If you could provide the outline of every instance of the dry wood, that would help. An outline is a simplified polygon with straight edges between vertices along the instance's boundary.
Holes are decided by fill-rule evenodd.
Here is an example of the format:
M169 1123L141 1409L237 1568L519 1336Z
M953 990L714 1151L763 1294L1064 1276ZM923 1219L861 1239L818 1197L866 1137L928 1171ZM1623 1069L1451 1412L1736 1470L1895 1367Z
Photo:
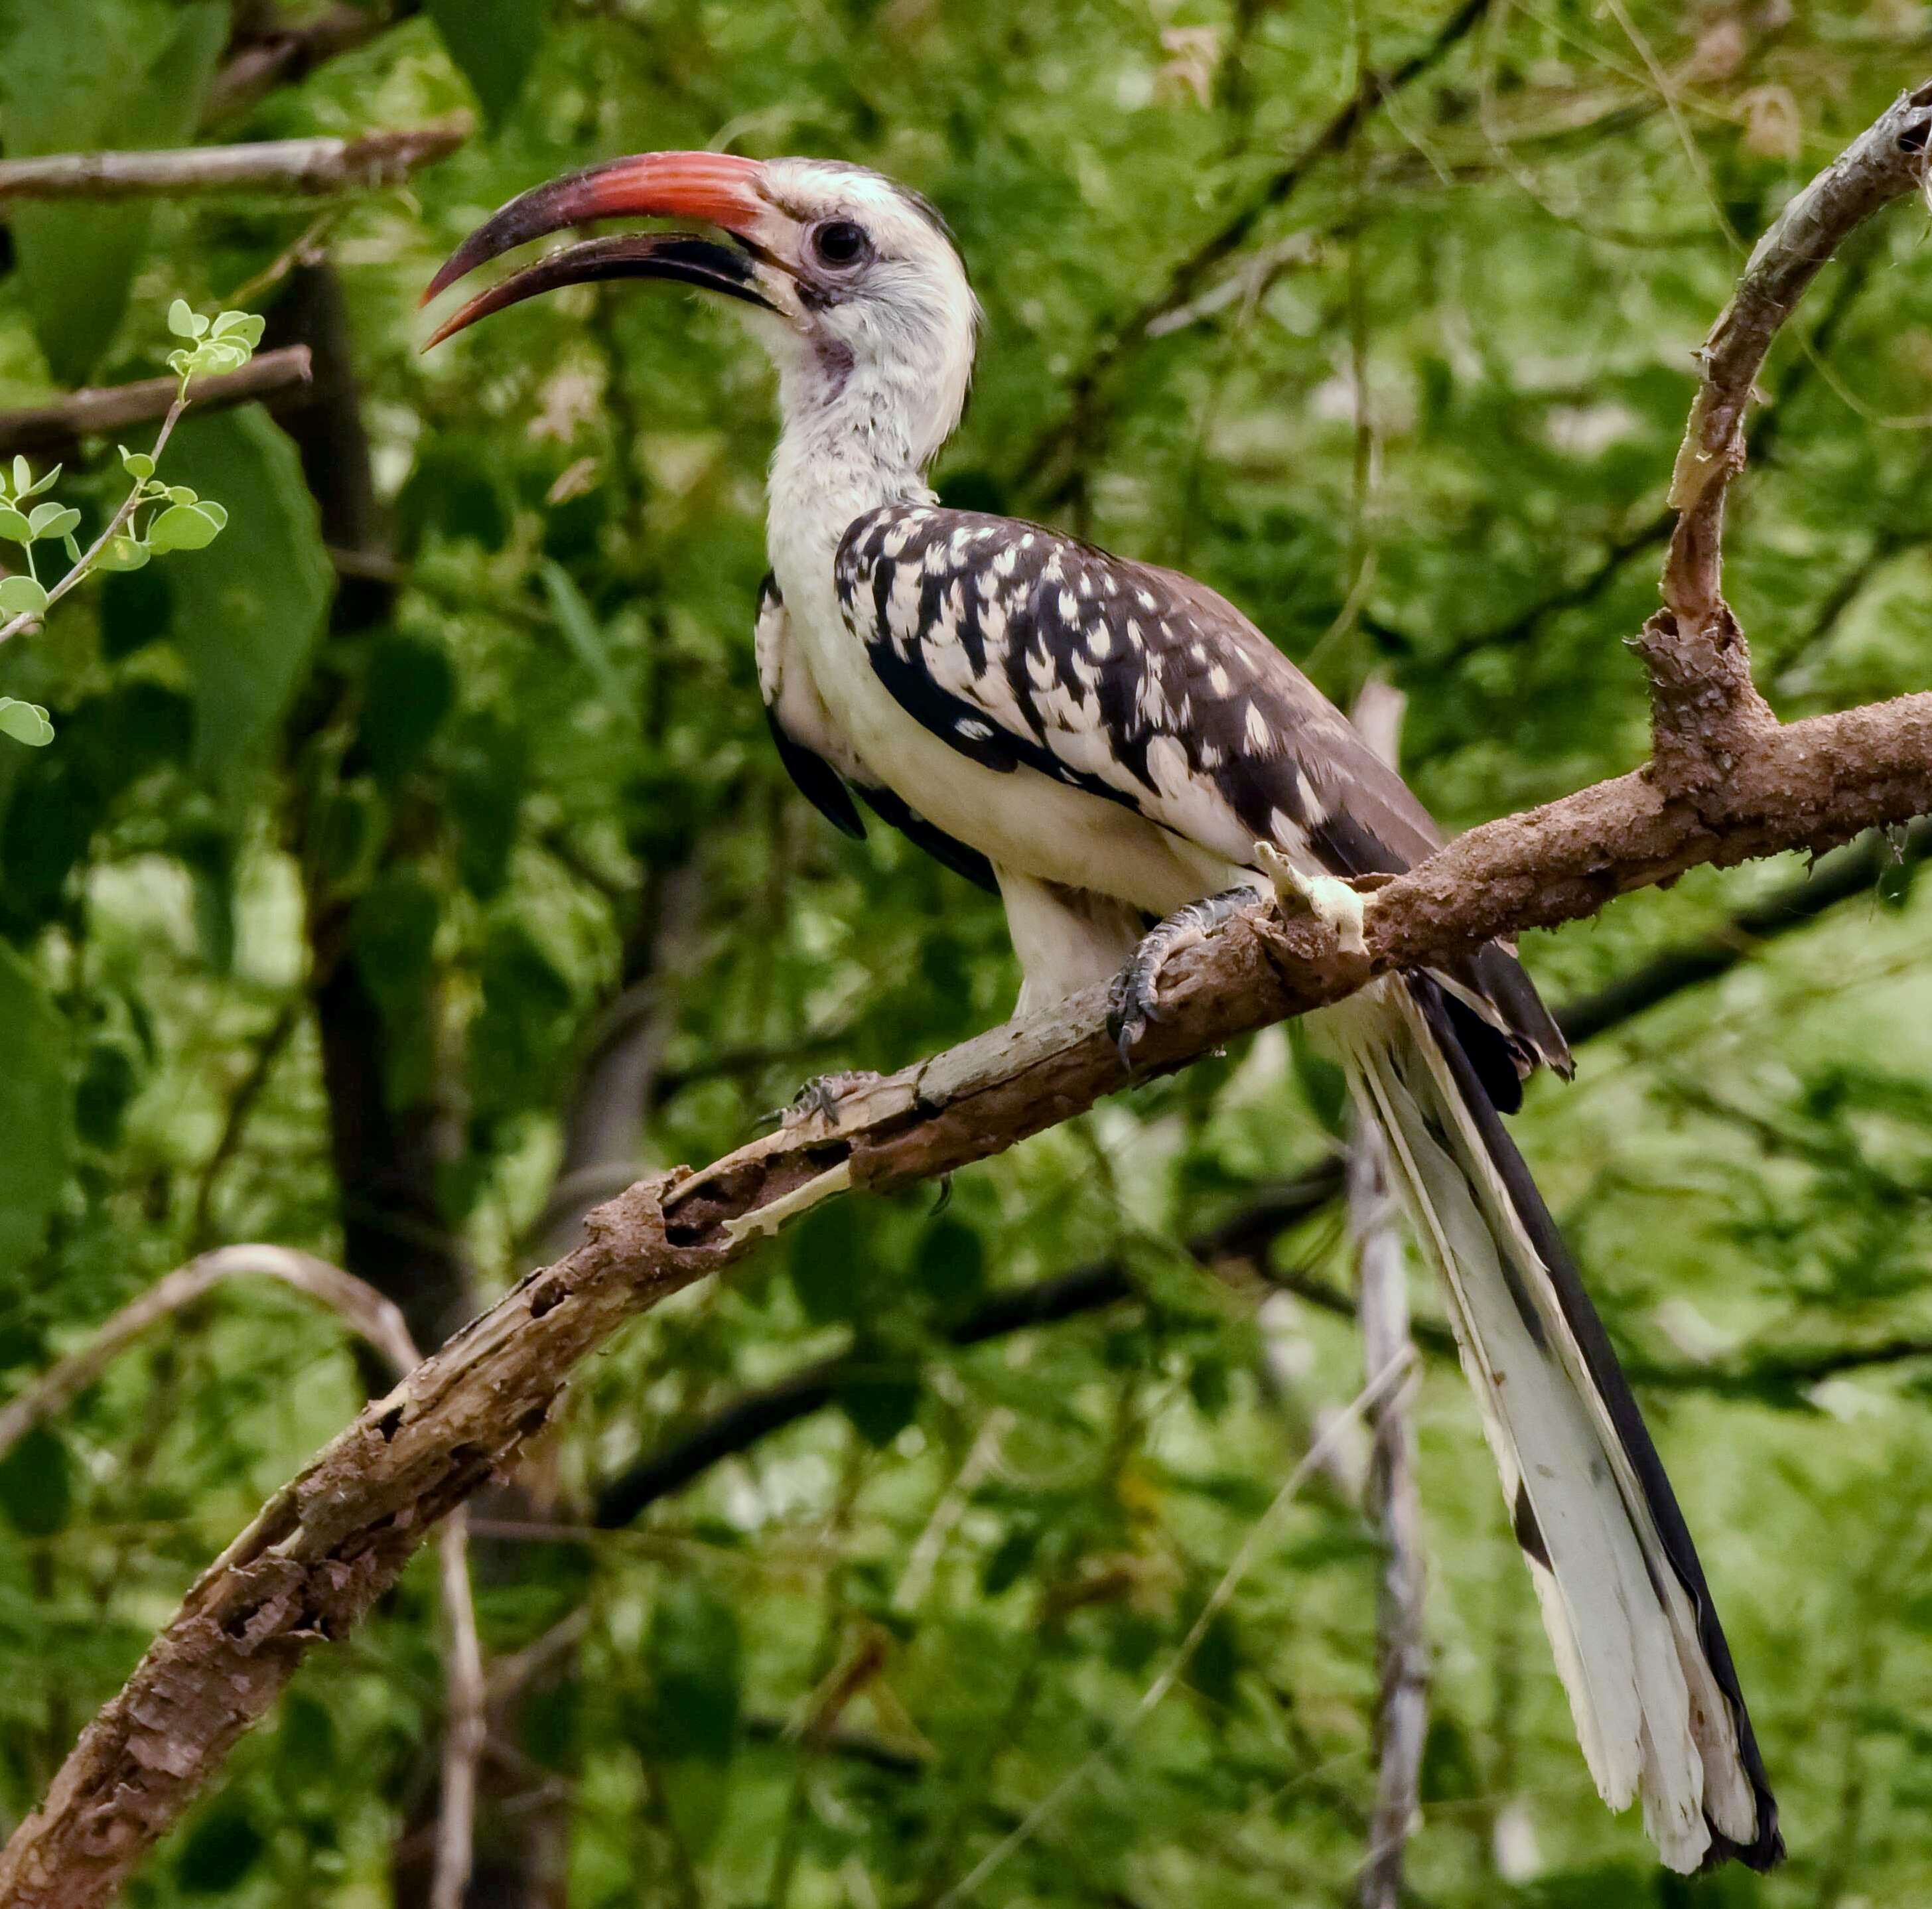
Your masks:
M0 1409L0 1457L40 1421L62 1410L98 1378L118 1355L146 1330L237 1277L262 1277L281 1282L329 1309L378 1352L400 1377L421 1362L400 1308L365 1282L316 1256L271 1244L249 1243L215 1249L174 1270L96 1329L88 1340ZM472 1837L476 1772L484 1746L485 1682L467 1564L467 1515L459 1508L439 1531L440 1589L444 1619L446 1723L432 1909L459 1909L473 1861Z
M214 192L260 191L313 197L398 184L420 168L448 155L467 138L473 128L466 119L431 126L380 131L352 140L317 137L151 151L95 151L0 161L0 200L68 198L105 200L130 197L176 197Z
M344 1636L394 1579L429 1529L476 1490L548 1421L572 1368L631 1317L745 1255L759 1237L838 1190L888 1188L951 1172L1072 1116L1122 1085L1100 988L847 1093L831 1117L815 1114L692 1174L676 1171L643 1181L589 1216L583 1245L528 1278L365 1412L274 1498L199 1580L124 1687L86 1730L44 1799L0 1854L0 1900L38 1909L78 1909L110 1900L143 1852L167 1829L315 1643ZM1442 959L1493 937L1592 915L1618 893L1669 881L1688 869L1795 848L1816 850L1932 810L1932 693L1780 727L1732 721L1749 677L1709 662L1729 637L1708 622L1673 634L1682 655L1654 673L1659 713L1688 707L1700 738L1740 741L1724 774L1712 780L1645 769L1474 830L1372 895L1361 951L1348 952L1318 923L1256 908L1172 962L1163 989L1164 1015L1142 1043L1146 1067L1169 1070L1253 1028L1340 999L1378 973ZM1803 218L1780 222L1750 268L1764 284L1802 289L1780 245L1822 257L1858 222L1916 179L1897 155L1922 154L1932 123L1932 88L1900 104L1854 147Z
M86 437L106 437L164 419L179 395L179 380L170 375L115 386L82 388L50 404L0 413L0 455L70 456ZM197 413L268 398L308 384L311 377L310 353L306 346L293 346L259 353L238 371L196 380L192 386L192 404Z

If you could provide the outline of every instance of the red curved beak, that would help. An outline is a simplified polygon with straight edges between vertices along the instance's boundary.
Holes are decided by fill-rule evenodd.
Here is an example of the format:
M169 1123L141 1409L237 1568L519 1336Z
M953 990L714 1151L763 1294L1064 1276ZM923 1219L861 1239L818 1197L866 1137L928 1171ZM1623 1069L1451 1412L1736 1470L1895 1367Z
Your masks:
M482 264L531 239L593 221L619 216L691 218L745 238L768 206L760 188L763 164L738 155L705 152L668 152L618 159L535 188L512 200L472 233L434 276L422 296L425 303ZM593 241L556 253L473 299L436 331L424 350L490 313L559 285L616 275L670 278L767 305L753 281L752 261L746 254L687 235L669 235Z

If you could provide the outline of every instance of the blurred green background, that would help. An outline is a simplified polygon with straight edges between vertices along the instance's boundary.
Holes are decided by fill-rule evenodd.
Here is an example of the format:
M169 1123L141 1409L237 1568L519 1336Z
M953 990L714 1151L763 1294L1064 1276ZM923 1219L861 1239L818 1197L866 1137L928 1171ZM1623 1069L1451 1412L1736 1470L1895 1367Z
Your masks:
M318 374L299 401L190 416L164 472L225 502L233 521L210 549L89 585L0 658L0 690L50 709L58 734L40 750L0 739L0 1389L13 1393L164 1272L214 1245L247 1239L339 1260L393 1296L430 1345L572 1237L585 1205L638 1169L735 1145L808 1073L896 1065L1000 1018L1017 977L995 905L887 832L836 837L789 788L765 734L750 640L773 428L762 358L725 314L644 287L572 290L422 357L416 294L466 231L515 191L632 150L803 152L863 161L930 194L952 222L988 312L982 368L940 482L949 500L1076 527L1230 595L1345 703L1373 670L1408 695L1405 767L1446 825L1463 827L1620 771L1646 746L1642 676L1622 643L1655 602L1664 491L1690 392L1690 355L1748 248L1788 196L1932 62L1932 10L1903 0L434 0L424 7L6 0L0 138L8 153L358 134L472 113L476 130L406 183L327 198L15 205L0 279L0 410L156 373L174 297L266 313ZM1192 1623L1311 1428L1357 1390L1330 1085L1280 1029L962 1175L942 1216L930 1194L815 1214L728 1285L686 1295L580 1375L561 1424L481 1503L472 1562L492 1694L474 1904L914 1909L958 1880L1056 1781L1087 1778L973 1900L1110 1907L1338 1904L1352 1901L1374 1772L1376 1547L1350 1447L1298 1499L1153 1715L1108 1746ZM1460 1906L1932 1904L1932 903L1881 844L1808 891L1802 864L1762 864L1623 901L1525 948L1551 998L1594 1016L1573 1087L1544 1081L1518 1133L1640 1381L1696 1532L1784 1808L1790 1865L1772 1879L1665 1877L1587 1778L1463 1384L1419 1281L1426 1370L1416 1403L1430 1571L1432 1715L1412 1898ZM381 1382L331 1316L280 1290L238 1281L144 1338L0 1463L0 1813L10 1827L194 1574ZM1822 279L1767 368L1726 575L1760 682L1786 716L1924 688L1932 673L1932 286L1922 208L1863 232ZM309 1662L128 1899L170 1905L426 1901L443 1706L434 1562ZM89 440L58 494L98 522L123 492L112 447Z

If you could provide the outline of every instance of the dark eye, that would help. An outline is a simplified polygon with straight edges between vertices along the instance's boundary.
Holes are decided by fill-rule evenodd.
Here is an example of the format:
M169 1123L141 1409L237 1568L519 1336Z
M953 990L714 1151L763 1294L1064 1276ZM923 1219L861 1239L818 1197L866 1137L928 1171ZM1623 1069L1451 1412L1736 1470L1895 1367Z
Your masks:
M861 260L870 251L870 240L863 227L850 221L833 220L818 226L813 233L811 242L820 262L832 266L847 266Z

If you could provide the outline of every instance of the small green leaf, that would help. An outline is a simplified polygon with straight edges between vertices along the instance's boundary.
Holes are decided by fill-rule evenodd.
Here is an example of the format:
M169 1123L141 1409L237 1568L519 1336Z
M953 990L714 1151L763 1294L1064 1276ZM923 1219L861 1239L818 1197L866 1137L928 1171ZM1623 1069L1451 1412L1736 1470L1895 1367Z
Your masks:
M47 593L32 577L14 575L0 581L0 610L10 617L26 614L37 616L44 612L48 605Z
M28 519L20 512L8 506L0 506L0 537L22 545L33 541L34 533Z
M148 529L148 548L157 554L178 550L194 551L204 548L213 542L224 526L196 505L176 505L160 513Z
M32 471L28 461L24 455L16 455L13 461L12 472L14 488L16 497L24 497L28 494L32 482Z
M0 697L0 731L28 746L38 747L52 742L55 732L46 710L40 706L9 697Z
M72 1512L72 1465L66 1445L58 1433L43 1424L28 1430L0 1463L0 1508L15 1529L24 1536L40 1538L54 1535L66 1527Z
M607 697L621 704L627 692L611 659L604 633L585 599L567 572L554 560L545 560L542 566L542 579L560 631Z
M36 505L28 518L34 537L58 538L69 534L80 521L78 510L50 501Z
M179 506L193 506L199 501L197 492L188 486L178 485L167 487L166 493L172 503Z
M174 335L184 338L198 337L200 328L197 326L196 315L184 299L177 298L172 302L168 311L166 321L169 330Z
M124 470L138 482L144 482L154 475L155 464L153 458L145 452L130 452L124 447L119 447L121 460Z
M185 350L178 350L170 353L166 362L179 377L187 378L196 368L194 354Z
M196 508L213 520L218 530L225 528L229 520L229 515L226 507L214 500L202 498L198 500Z
M96 566L105 572L131 572L141 569L148 562L151 553L146 543L136 536L124 534L116 536L95 559Z
M29 488L18 493L21 500L43 493L49 489L58 479L64 468L62 464L56 464L33 482Z
M261 341L266 321L262 315L242 311L226 311L219 314L213 323L211 337L235 347L244 348L251 353Z
M83 554L76 538L70 533L63 538L64 545L71 566L79 567L83 561Z

